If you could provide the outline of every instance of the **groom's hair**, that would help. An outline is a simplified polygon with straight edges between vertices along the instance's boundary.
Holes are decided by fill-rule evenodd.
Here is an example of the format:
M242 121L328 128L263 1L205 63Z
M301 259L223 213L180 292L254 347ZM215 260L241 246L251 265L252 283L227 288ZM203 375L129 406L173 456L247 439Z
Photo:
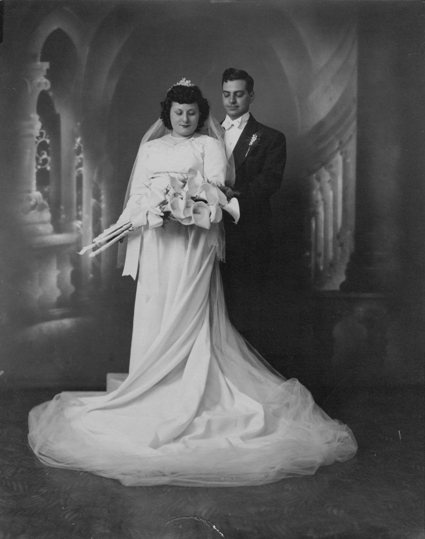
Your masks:
M245 80L246 84L246 88L249 94L253 93L254 87L254 80L245 70L237 69L232 67L227 69L223 72L222 79L222 84L228 81L241 80Z
M197 103L198 105L200 115L197 128L197 132L202 128L209 114L210 108L207 99L203 97L201 90L195 85L190 86L180 85L177 84L171 87L168 91L165 100L161 102L161 111L160 116L166 128L172 129L170 117L170 112L173 101L182 104L190 104Z

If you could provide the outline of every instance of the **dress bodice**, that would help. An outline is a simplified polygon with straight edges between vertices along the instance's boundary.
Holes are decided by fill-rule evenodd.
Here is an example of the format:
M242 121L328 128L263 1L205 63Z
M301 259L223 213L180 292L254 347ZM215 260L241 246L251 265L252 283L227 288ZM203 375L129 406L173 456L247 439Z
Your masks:
M146 167L152 177L158 173L165 172L190 173L188 171L196 171L203 172L203 161L205 150L205 145L204 136L199 137L183 138L172 137L170 134L163 137L146 143L146 150L144 156L146 163Z
M144 184L149 183L165 173L201 174L205 180L218 184L224 184L226 175L227 162L223 146L215 139L206 135L197 134L188 138L181 138L168 135L148 142L142 145L138 155L132 178L131 194L137 193Z

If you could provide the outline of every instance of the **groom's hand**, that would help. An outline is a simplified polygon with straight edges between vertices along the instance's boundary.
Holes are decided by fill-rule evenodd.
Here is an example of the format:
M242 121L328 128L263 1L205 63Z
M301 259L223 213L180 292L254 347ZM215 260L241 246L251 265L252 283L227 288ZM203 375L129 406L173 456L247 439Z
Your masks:
M240 192L239 191L235 191L231 188L227 186L223 185L225 186L220 186L221 191L224 193L228 201L229 200L232 198L237 198L240 196Z

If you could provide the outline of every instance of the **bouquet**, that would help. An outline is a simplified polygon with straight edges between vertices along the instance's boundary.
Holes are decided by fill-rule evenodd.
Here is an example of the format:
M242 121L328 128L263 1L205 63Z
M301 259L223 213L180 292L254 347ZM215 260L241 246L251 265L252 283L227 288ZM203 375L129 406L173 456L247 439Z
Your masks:
M83 254L88 251L92 251L89 256L93 257L119 241L131 232L141 227L156 228L163 226L166 221L176 221L186 226L193 225L206 229L210 228L211 224L221 222L224 210L229 213L237 224L240 214L237 193L224 186L220 186L205 179L198 173L193 175L178 173L162 173L153 177L143 186L143 190L139 193L132 195L123 213L117 223L107 229L94 239L90 245L83 247L79 254Z

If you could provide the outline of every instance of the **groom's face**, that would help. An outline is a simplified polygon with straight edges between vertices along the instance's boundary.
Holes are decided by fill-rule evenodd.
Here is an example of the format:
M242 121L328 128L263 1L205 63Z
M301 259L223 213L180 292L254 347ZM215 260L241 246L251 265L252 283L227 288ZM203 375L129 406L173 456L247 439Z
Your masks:
M234 80L232 81L226 81L223 83L222 94L222 100L224 108L230 118L234 120L241 116L249 110L250 105L254 98L254 94L249 94L246 88L246 80Z

